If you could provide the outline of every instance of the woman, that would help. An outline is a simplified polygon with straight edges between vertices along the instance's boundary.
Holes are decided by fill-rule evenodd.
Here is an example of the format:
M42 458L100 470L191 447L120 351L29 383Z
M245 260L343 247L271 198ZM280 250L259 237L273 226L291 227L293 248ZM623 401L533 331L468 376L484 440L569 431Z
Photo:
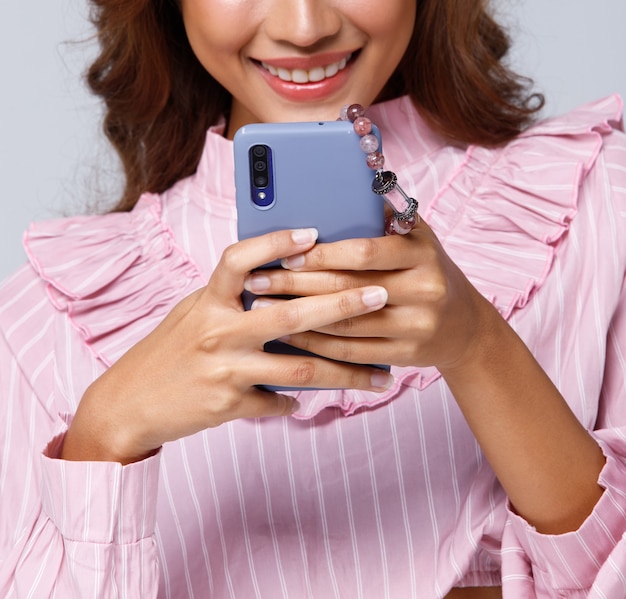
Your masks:
M105 129L125 165L126 189L115 213L35 224L25 238L30 263L2 285L2 429L0 587L2 596L251 597L618 597L626 593L623 576L626 500L624 279L626 252L622 231L626 217L626 140L620 130L621 102L616 96L552 121L529 126L541 102L502 62L509 42L482 2L454 1L307 1L146 0L127 3L93 0L102 51L89 73L89 84L107 102ZM419 200L422 218L409 234L317 245L315 230L283 231L236 244L231 137L248 122L335 119L343 104L362 103L383 134L386 159L405 188ZM265 354L262 344L277 337L339 362ZM244 312L239 298L244 288L259 294L304 296ZM331 387L339 390L272 394L256 385ZM286 269L258 275L256 267L281 258ZM392 376L360 364L393 363Z

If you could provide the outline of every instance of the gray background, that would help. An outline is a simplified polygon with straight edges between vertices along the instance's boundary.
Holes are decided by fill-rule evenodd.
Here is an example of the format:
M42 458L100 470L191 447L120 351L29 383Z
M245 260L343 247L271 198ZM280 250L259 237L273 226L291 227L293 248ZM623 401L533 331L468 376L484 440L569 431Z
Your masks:
M81 74L90 57L94 55L94 43L88 39L91 32L87 19L86 0L44 0L34 5L28 2L5 2L0 21L0 70L2 77L0 100L0 149L2 185L0 216L0 279L25 260L20 241L23 231L30 221L80 212L86 205L103 207L119 188L115 159L100 135L100 106L82 87ZM616 92L626 98L626 0L497 0L498 6L516 40L512 60L520 71L533 77L547 97L546 116L561 113L582 103Z

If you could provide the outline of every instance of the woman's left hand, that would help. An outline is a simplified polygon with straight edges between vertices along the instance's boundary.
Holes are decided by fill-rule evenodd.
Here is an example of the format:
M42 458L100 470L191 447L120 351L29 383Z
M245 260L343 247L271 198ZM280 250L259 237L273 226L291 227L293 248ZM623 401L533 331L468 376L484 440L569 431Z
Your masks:
M376 284L385 287L389 298L385 308L309 332L292 335L287 341L293 345L333 359L359 363L383 363L401 366L435 366L441 372L481 447L518 513L542 533L558 534L574 530L588 517L603 491L596 481L605 459L595 440L586 432L527 347L490 303L478 292L448 256L433 231L422 221L408 235L320 244L283 262L287 269L253 273L246 280L245 287L258 294L317 295Z
M246 289L260 295L316 295L375 284L385 287L389 295L387 306L378 312L342 321L315 331L291 336L287 341L292 345L333 359L358 363L385 363L400 366L425 366L450 367L459 365L491 327L485 326L496 310L482 297L448 256L430 227L422 221L409 234L367 239L355 239L318 245L307 252L282 261L286 269L253 273L246 281Z

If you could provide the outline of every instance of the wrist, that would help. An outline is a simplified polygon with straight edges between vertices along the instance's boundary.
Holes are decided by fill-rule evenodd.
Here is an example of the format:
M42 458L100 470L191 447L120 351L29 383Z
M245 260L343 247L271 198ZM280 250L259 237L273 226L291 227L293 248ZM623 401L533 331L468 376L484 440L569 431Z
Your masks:
M97 461L118 462L124 465L142 460L155 454L160 448L142 447L133 426L131 418L116 418L113 410L102 400L95 383L85 392L66 434L61 451L61 459L72 461Z

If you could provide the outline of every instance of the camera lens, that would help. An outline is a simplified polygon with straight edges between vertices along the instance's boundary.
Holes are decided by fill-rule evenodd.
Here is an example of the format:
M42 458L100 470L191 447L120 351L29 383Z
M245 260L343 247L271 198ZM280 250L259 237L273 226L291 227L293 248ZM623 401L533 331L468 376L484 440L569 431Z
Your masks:
M266 163L263 161L256 161L254 164L254 169L257 171L264 171L266 167Z
M260 187L266 187L268 183L268 180L266 176L262 175L258 175L254 178L254 182L255 186Z
M266 155L266 150L264 146L260 145L256 145L255 147L254 145L253 152L254 156L258 157L262 157Z

